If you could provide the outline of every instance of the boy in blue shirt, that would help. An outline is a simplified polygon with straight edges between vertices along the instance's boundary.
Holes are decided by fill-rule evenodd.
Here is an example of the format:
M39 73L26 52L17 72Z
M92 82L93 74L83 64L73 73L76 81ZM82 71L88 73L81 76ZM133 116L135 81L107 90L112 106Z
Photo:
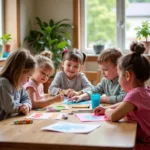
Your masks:
M110 48L105 50L99 55L98 60L99 67L103 76L102 80L101 81L97 86L93 87L83 90L81 95L72 97L71 100L75 100L78 102L82 100L86 100L90 99L90 95L93 93L100 93L101 95L101 102L105 103L109 103L114 104L122 101L125 95L125 92L122 91L121 87L118 82L117 64L118 59L122 56L122 54L120 50L115 48Z

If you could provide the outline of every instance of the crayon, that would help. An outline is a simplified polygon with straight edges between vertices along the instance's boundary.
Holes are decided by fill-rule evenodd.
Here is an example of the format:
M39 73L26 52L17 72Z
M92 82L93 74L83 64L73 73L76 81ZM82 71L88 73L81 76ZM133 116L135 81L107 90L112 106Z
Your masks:
M64 95L63 90L60 89L59 91L59 95L60 94Z
M91 106L89 105L73 105L72 108L89 108Z
M23 120L14 120L14 124L16 125L25 124L32 124L33 122L33 120L31 119L25 119Z
M39 111L44 111L48 108L37 108L34 110Z

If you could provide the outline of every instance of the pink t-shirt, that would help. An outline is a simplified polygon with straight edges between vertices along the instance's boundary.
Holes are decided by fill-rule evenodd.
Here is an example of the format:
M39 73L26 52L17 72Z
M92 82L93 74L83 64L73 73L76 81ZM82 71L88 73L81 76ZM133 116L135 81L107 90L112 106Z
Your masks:
M43 84L41 84L37 85L34 81L30 80L24 84L23 87L26 89L30 87L31 88L33 88L36 94L36 99L39 100L44 99L44 93L43 88Z
M137 144L139 144L138 146L136 145L138 148L136 149L143 149L141 150L150 149L150 89L149 87L143 88L145 87L139 87L129 91L126 95L123 101L125 101L131 103L137 107L137 110L130 112L127 116L128 120L133 120L138 122L137 135Z

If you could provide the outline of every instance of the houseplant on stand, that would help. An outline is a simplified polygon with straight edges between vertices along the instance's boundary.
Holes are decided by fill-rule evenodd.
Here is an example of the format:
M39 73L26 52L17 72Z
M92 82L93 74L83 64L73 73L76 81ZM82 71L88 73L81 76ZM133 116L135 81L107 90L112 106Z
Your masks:
M61 55L63 51L63 50L71 48L71 43L70 38L71 40L71 35L69 34L68 29L74 28L68 19L64 19L55 23L53 19L50 19L48 23L46 22L40 21L42 20L38 17L35 17L38 27L39 25L39 30L31 30L29 34L24 40L28 42L29 46L36 50L37 53L39 53L45 50L47 50L51 51L53 55L53 60L56 71L58 69L61 61ZM44 88L44 92L47 93L47 88L51 82L53 77L47 82L49 83L45 83Z
M67 48L71 47L71 40L70 42L71 36L67 31L69 28L73 28L72 24L70 23L68 19L64 19L55 23L53 19L50 19L48 23L44 22L41 21L39 17L35 17L37 23L40 29L38 30L31 30L29 34L24 40L28 42L29 46L30 46L33 48L39 53L42 51L47 50L51 51L53 55L53 61L56 69L57 68L58 68L61 61L61 54L64 49L69 49Z
M103 40L100 40L96 42L95 43L93 46L93 47L95 54L100 54L103 49L104 51L104 47L105 47L102 41Z
M0 40L2 44L3 48L3 56L4 58L8 57L8 56L10 52L10 44L7 43L13 38L11 38L11 34L3 34L1 38L0 36Z
M139 27L139 26L134 29L137 31L136 35L137 39L141 40L143 38L146 40L142 42L144 43L146 47L146 49L145 53L148 53L146 54L150 53L150 41L148 41L148 37L150 36L150 25L148 21L143 21L141 27Z

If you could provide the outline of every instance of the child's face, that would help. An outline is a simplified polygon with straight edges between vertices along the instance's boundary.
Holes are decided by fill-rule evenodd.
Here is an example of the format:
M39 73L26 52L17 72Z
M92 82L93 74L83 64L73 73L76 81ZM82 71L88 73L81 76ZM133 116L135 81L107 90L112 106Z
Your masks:
M73 61L65 60L62 64L63 69L68 78L70 79L74 78L81 69L81 67L82 65L78 62Z
M119 76L119 80L118 81L121 86L123 90L123 91L128 92L128 87L129 83L126 78L126 75L122 72L118 66L117 67L117 71Z
M31 70L25 73L23 73L19 79L19 86L21 86L25 84L33 74L34 73L34 69L32 70Z
M51 69L41 68L37 68L34 73L32 77L36 82L40 84L41 82L42 84L47 82L51 74L52 69L51 71Z
M112 80L116 78L117 76L118 78L117 70L117 66L112 63L113 62L108 61L107 62L103 62L99 64L99 68L103 76L109 80Z

